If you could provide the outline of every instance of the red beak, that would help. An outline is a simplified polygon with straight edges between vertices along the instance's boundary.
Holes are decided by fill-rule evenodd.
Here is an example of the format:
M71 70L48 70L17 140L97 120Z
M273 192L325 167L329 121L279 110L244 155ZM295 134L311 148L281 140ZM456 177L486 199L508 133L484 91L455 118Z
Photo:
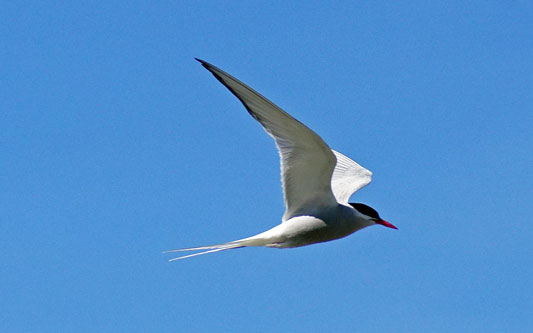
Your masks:
M392 224L384 220L379 220L375 222L378 224L380 224L386 227L387 227L395 229L399 230L398 229L398 228Z

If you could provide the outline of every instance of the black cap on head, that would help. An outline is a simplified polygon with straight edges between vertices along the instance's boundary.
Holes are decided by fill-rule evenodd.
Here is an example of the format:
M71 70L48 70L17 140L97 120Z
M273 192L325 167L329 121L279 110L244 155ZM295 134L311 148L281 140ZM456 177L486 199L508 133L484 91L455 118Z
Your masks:
M373 218L381 220L381 219L377 211L374 209L364 204L360 203L348 203L354 208L361 213L370 217Z

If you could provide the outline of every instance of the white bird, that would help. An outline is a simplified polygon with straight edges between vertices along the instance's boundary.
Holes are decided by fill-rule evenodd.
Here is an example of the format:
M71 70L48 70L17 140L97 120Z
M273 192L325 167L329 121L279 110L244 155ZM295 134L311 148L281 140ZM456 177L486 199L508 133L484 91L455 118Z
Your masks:
M331 148L313 131L255 91L234 77L205 61L196 59L239 99L253 118L257 120L268 134L274 139L280 156L282 185L286 210L282 218L282 223L266 231L250 237L221 244L171 250L164 252L197 251L201 252L170 259L172 261L224 250L247 247L293 248L342 238L368 226L379 224L391 228L397 229L394 225L382 219L375 209L361 203L348 203L350 196L371 181L372 173L349 158Z

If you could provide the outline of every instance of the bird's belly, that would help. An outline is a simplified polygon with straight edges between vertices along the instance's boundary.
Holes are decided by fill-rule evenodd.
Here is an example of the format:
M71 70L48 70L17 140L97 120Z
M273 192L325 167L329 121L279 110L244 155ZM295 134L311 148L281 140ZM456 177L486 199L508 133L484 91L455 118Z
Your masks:
M284 226L283 230L282 230L284 241L275 245L275 247L284 248L290 248L297 247L334 240L347 236L357 230L351 226L337 221L325 221L319 218L311 216L298 216L291 219L279 226Z

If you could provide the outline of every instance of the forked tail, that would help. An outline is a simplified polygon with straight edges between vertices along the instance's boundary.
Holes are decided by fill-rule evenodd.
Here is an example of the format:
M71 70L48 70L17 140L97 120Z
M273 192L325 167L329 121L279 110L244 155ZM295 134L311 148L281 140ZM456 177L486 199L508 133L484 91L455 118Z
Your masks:
M266 245L266 241L259 239L254 239L253 237L216 245L196 247L179 249L171 250L164 251L163 253L168 253L190 251L197 251L206 250L201 252L183 256L178 257L170 259L169 262L206 254L226 250L239 248L249 246L262 246Z

